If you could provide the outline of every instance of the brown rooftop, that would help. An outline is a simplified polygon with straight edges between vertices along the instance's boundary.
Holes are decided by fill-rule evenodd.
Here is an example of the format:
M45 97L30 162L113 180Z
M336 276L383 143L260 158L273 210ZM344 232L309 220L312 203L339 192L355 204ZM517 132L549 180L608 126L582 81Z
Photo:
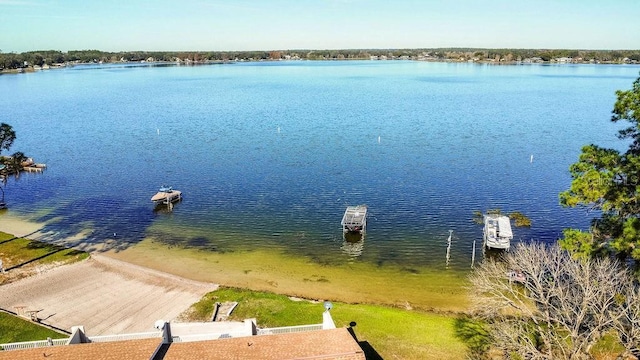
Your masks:
M69 345L45 347L21 350L0 351L0 360L54 359L59 360L93 359L114 360L133 360L140 359L149 360L161 342L162 338L150 338L152 339L133 340L129 340L113 342L95 343L89 343Z
M347 328L332 329L270 335L262 335L212 340L163 344L163 338L153 338L147 339L65 345L34 348L29 349L0 351L0 360L20 360L45 358L58 360L93 359L115 360L158 359L188 359L241 360L255 359L266 360L307 359L330 360L365 360L364 352Z
M311 331L306 332L233 338L206 341L183 343L172 343L163 359L218 359L222 360L243 359L283 360L288 359L316 359L365 360L364 352L346 328Z

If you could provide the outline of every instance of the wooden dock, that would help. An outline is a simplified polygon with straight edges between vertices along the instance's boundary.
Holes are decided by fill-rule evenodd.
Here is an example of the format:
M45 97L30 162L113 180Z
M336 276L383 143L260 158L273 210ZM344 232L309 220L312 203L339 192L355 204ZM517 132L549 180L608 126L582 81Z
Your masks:
M35 173L41 172L43 171L45 167L41 167L29 166L27 167L23 167L22 170L28 172L37 172Z
M46 164L40 163L35 163L35 161L31 158L27 158L25 161L21 162L21 166L23 171L32 172L41 172L46 168Z
M366 230L367 206L365 205L360 205L356 206L348 206L346 209L342 219L341 224L343 228L343 233L355 233L364 234Z

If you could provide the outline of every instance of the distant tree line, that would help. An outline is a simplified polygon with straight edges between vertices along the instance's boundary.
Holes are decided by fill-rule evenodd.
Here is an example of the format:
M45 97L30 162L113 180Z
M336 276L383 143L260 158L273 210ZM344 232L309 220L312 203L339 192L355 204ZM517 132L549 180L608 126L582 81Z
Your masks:
M288 59L323 60L362 59L401 59L447 61L491 61L510 62L531 59L538 61L552 61L559 58L570 59L575 62L630 63L640 63L640 50L574 50L514 49L441 48L428 49L354 49L332 50L285 50L263 51L196 51L188 52L171 51L165 52L151 51L108 52L97 50L77 50L65 52L54 50L31 51L20 53L0 53L0 70L69 63L96 63L133 62L150 60L155 61L186 61L197 62L242 60L249 61Z

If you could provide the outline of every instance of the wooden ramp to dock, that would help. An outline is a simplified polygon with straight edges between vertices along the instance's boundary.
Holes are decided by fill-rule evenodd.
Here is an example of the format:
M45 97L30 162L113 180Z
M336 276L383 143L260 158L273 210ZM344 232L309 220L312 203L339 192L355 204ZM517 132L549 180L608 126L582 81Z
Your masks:
M367 205L359 205L357 206L348 206L346 209L342 219L341 224L345 233L350 232L358 232L363 234L366 230Z

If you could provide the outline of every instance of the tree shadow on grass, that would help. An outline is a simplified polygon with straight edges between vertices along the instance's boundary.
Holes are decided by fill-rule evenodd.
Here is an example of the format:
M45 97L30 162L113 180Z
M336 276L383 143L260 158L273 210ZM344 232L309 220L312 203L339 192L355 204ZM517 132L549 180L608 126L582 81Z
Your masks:
M0 245L8 242L22 238L29 238L30 236L35 234L41 230L37 230L33 232L25 235L21 237L15 236L9 239L2 241L0 241Z
M55 250L45 254L37 257L15 265L5 269L5 271L9 271L20 268L24 266L37 261L45 258L49 256L65 250L65 249L61 247L61 248Z
M491 344L491 337L483 322L466 315L462 315L455 319L454 326L455 336L467 345L469 357L475 359L484 359L489 358L487 354Z
M60 250L65 248L61 247L54 244L50 244L45 242L35 241L29 241L26 246L26 248L30 250L45 249L53 251L54 250Z

